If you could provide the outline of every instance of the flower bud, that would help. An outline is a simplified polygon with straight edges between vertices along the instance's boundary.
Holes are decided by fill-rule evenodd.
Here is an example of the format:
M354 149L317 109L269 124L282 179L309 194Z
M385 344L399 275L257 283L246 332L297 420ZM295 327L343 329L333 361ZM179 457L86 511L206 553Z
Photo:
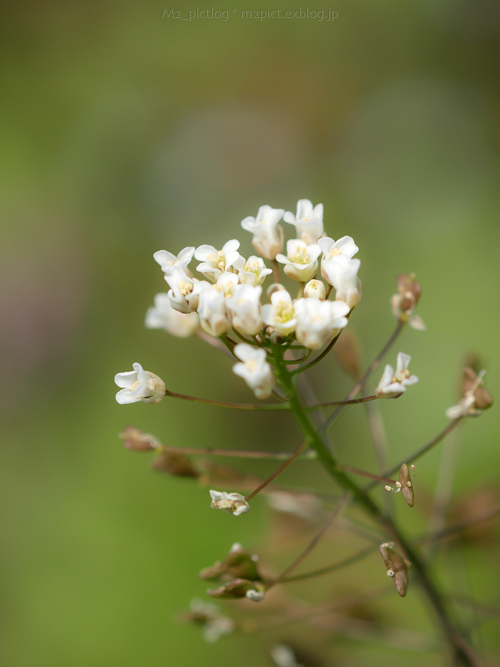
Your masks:
M391 300L391 304L393 315L398 319L404 321L408 321L411 327L417 330L425 330L425 325L420 317L412 314L420 298L421 292L421 287L415 278L415 274L399 274L397 278L397 293L392 296Z
M304 292L304 297L307 298L312 297L316 298L320 300L324 300L326 295L326 289L324 283L320 280L312 279L305 285Z

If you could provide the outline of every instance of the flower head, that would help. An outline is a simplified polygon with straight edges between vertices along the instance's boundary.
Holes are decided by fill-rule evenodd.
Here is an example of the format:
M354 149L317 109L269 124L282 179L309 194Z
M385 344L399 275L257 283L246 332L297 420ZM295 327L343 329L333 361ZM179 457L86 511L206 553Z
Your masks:
M225 492L221 492L214 490L209 491L211 498L211 508L220 509L224 510L236 516L238 516L249 511L249 506L245 498L241 494L234 492L229 493Z
M253 347L245 343L240 343L234 347L234 354L244 363L236 363L233 367L233 372L243 378L247 384L252 390L257 398L262 399L268 398L271 394L275 383L275 379L270 365L266 360L266 353L263 349Z
M397 366L395 374L392 366L386 365L383 375L376 389L376 394L381 398L394 398L399 396L405 392L407 386L414 384L418 381L418 377L410 374L408 367L411 357L401 352L397 356Z
M263 258L273 260L275 259L277 254L281 252L283 248L283 233L281 227L276 225L282 218L284 213L284 209L274 209L268 205L260 206L256 217L246 217L241 223L242 228L254 234L252 241L254 248Z
M308 244L315 244L322 237L324 232L323 223L323 204L318 204L314 208L310 200L302 199L297 202L297 211L295 215L291 212L284 213L284 221L295 226L297 233L297 238Z
M162 379L155 374L144 370L139 363L133 363L133 371L125 372L116 374L114 380L117 386L122 389L116 394L116 401L121 404L127 404L142 401L149 403L157 403L161 401L165 395L166 391L165 384Z

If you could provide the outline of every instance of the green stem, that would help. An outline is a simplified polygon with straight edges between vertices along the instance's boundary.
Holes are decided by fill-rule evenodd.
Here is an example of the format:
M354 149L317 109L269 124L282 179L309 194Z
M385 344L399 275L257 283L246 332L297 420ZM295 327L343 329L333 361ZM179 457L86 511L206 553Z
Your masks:
M399 544L404 556L410 561L424 591L433 608L448 643L458 663L470 667L476 667L481 663L460 633L454 626L444 605L442 596L437 589L419 555L398 527L346 473L339 469L337 462L328 449L319 433L315 429L298 397L297 391L287 367L282 363L283 359L278 347L274 346L275 359L274 363L277 380L288 399L291 412L302 431L309 446L316 451L319 459L329 474L367 513L384 527L391 539ZM394 333L377 359L380 360L403 326L399 322ZM375 360L356 389L356 393L360 390L371 371L379 363Z

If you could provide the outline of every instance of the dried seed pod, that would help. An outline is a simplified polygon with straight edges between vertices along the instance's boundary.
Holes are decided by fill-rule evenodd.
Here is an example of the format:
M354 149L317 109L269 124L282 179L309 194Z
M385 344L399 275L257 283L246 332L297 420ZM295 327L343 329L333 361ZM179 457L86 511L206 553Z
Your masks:
M401 493L409 507L414 507L414 493L412 480L412 476L407 464L405 462L401 467L399 473L399 481Z
M168 450L165 450L154 459L151 467L155 470L175 476L198 478L199 473L188 457L182 454L169 452Z
M387 575L393 579L397 592L400 597L404 597L406 595L408 586L408 573L407 571L410 563L401 556L393 549L394 545L395 544L392 542L380 544L380 552L381 554L387 569Z
M155 450L159 443L152 435L148 434L133 426L127 426L118 436L123 440L123 444L126 449L137 452L151 452Z
M249 554L239 543L234 543L225 561L218 561L211 567L203 569L198 576L202 579L208 579L215 580L227 575L230 578L239 578L254 581L262 581L262 578L257 567L258 556Z
M264 598L265 588L260 582L254 582L241 578L237 578L216 589L210 589L206 592L212 597L226 599L236 599L247 598L257 602Z

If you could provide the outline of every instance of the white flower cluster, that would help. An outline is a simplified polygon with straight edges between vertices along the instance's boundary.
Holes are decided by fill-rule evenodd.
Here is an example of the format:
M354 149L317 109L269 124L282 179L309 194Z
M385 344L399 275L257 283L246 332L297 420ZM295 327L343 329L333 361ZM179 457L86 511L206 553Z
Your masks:
M322 204L314 206L306 199L298 201L296 214L267 206L260 207L256 217L246 217L240 225L253 234L253 245L259 256L243 257L239 252L240 242L235 239L229 240L220 250L210 245L184 248L177 256L162 249L155 253L154 258L160 265L169 288L168 293L156 294L154 306L147 311L146 327L161 328L176 336L187 337L201 330L210 336L219 337L233 330L252 344L241 343L234 348L235 355L242 361L234 366L234 372L243 377L258 398L267 398L272 392L274 378L264 350L254 346L253 338L262 343L274 333L289 343L296 341L310 350L324 349L347 323L347 315L361 300L361 285L358 275L360 261L352 258L359 250L351 237L346 236L336 241L324 235ZM274 270L266 265L264 260L272 261L277 276L280 263L286 276L299 283L298 294L294 298L283 284L274 282L265 292L262 284ZM281 220L295 227L297 237L287 242L285 256L283 228L279 225ZM196 277L189 267L193 258L199 262L196 267L201 277ZM333 290L334 300L325 299ZM319 270L323 280L317 277Z

